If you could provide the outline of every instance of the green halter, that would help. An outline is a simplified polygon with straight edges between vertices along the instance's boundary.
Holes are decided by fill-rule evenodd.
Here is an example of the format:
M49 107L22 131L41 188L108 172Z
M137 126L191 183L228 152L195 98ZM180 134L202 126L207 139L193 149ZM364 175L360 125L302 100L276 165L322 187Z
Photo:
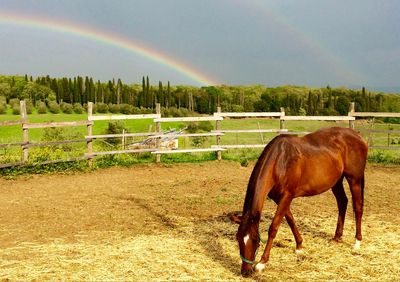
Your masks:
M241 253L240 256L240 257L242 261L248 264L253 265L257 262L256 261L255 259L252 261L248 259L247 260L244 256L243 257ZM259 230L258 229L258 233L260 241L264 244L266 243L266 240L263 240L261 237ZM257 247L255 258L257 257L258 249Z

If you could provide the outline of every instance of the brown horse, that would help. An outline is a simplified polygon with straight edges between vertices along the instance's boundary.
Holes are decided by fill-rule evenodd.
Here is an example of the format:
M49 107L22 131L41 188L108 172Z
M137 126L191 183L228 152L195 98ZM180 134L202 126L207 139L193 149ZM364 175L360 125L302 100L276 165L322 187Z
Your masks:
M268 261L273 240L277 233L280 224L285 216L296 241L296 254L302 251L302 238L296 226L290 207L292 200L297 197L311 196L319 194L331 189L336 199L338 207L338 217L336 231L333 239L338 241L342 235L348 200L343 187L343 178L347 179L351 191L356 222L356 241L354 248L359 249L362 238L361 228L364 194L364 172L366 163L368 147L359 134L353 130L346 128L333 127L323 129L301 137L290 135L280 135L274 138L266 147L259 158L254 168L249 181L243 209L242 216L235 215L231 217L233 221L240 224L236 235L239 245L242 262L242 275L246 276L252 273L254 264L255 270L260 271L265 268L265 263ZM258 229L262 210L267 194L278 206L268 232L268 238L261 260L256 264L255 259L260 240Z

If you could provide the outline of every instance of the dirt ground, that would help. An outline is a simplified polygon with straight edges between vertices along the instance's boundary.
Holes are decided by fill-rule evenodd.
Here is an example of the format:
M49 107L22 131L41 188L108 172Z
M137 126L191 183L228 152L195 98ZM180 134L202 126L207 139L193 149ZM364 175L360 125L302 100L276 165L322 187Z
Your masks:
M140 165L129 168L112 168L86 173L27 176L12 180L0 179L0 280L8 281L79 280L111 281L164 280L249 280L241 278L239 253L235 239L237 226L230 222L226 215L232 212L241 210L247 183L253 164L243 168L238 163L214 161L196 164L152 165ZM366 176L365 207L363 226L363 239L360 252L353 252L351 248L354 241L354 221L350 202L345 225L345 231L342 243L334 243L330 241L336 226L337 210L332 192L313 197L296 199L292 204L292 210L304 239L305 255L297 258L294 252L295 243L286 223L282 224L272 250L270 260L264 273L251 277L257 280L288 281L339 280L394 281L400 277L400 167L385 167L368 165ZM266 201L260 232L265 238L275 206L271 201Z

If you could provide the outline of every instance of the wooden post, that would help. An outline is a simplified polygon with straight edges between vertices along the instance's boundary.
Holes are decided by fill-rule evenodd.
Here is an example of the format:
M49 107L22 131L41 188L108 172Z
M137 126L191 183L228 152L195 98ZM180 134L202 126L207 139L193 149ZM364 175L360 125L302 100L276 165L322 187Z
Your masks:
M88 162L89 168L93 168L93 158L91 154L93 153L93 142L92 138L89 138L87 141L87 151L89 156L88 158ZM91 121L90 117L92 116L93 112L93 104L94 103L90 102L88 104L88 121ZM87 134L88 136L92 136L93 131L93 127L92 122L87 125Z
M23 101L20 101L20 108L21 118L23 133L23 143L22 148L23 152L22 157L22 161L23 163L27 163L28 161L29 151L28 151L29 135L29 129L24 127L27 122L27 115L26 104L25 100L21 100Z
M222 152L217 150L216 155L218 161L222 160ZM216 145L219 146L221 145L221 136L219 135L217 136L216 137ZM216 129L217 131L221 130L221 121L217 120L216 123ZM217 108L217 113L221 113L221 108L219 105Z
M282 107L279 109L281 110L280 125L280 130L283 130L285 128L285 124L283 118L284 116L285 118L285 109L286 108Z
M122 149L125 150L125 129L123 129L122 134L122 140L121 141Z
M352 101L350 105L349 114L347 115L351 116L352 116L352 115L355 111L355 103L353 102ZM349 122L349 126L352 130L353 129L355 128L355 124L354 121L350 120Z
M162 134L161 129L161 124L160 122L156 122L156 130L157 134ZM161 137L158 137L156 140L156 149L159 150L160 150L161 141ZM160 103L156 103L156 114L161 114L161 108ZM156 163L160 163L161 161L161 154L156 154Z
M263 134L264 133L260 132L261 143L264 144L264 141ZM258 129L261 130L261 127L259 122L257 122L258 126Z

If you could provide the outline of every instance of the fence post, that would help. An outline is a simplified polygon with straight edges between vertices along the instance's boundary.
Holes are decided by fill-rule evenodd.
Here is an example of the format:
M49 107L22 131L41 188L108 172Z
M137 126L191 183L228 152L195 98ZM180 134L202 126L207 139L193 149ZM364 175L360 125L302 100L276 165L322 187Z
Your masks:
M156 130L157 134L161 135L162 134L161 129L161 124L160 122L156 122ZM161 142L161 137L157 137L159 138L156 138L156 149L159 150L160 150ZM156 114L161 115L161 108L160 103L156 103ZM160 163L161 161L161 154L156 154L156 163Z
M22 126L23 134L23 143L22 148L23 152L22 157L22 161L23 163L27 163L28 161L29 151L28 146L27 146L29 142L29 129L27 128L25 128L25 126L27 122L27 115L26 104L25 100L21 100L23 101L20 101L20 109Z
M87 125L87 135L90 136L92 136L93 130L93 125L90 118L92 116L93 112L93 104L92 102L88 102L88 107L87 111L88 115L88 119L89 123ZM92 154L93 152L93 139L90 137L87 140L88 161L89 168L92 168L93 166L93 158Z
M348 116L354 116L352 115L355 111L355 103L353 102L351 102L349 111ZM353 120L350 120L349 122L349 126L352 130L353 129L355 128L355 124Z
M282 107L279 109L281 110L280 123L280 130L283 130L285 126L285 121L284 123L283 117L285 117L285 109L286 108Z
M218 135L216 137L216 145L219 147L221 143L221 137L222 136ZM221 151L217 151L216 153L217 159L218 161L222 160L222 153ZM216 123L216 130L219 131L221 130L221 121L217 120ZM221 112L221 108L219 105L217 108L217 113L220 114Z
M125 150L125 132L126 134L125 129L123 129L122 132L122 140L121 141L122 149Z

